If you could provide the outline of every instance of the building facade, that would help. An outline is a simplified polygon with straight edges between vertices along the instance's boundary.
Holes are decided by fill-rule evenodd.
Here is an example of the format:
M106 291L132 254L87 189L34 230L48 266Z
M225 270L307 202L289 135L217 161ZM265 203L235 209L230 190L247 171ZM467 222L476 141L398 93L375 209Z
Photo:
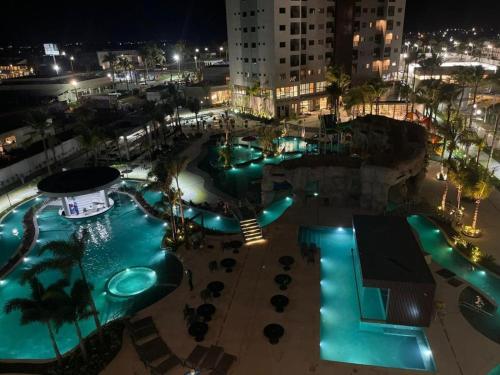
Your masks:
M386 79L397 79L402 44L405 10L405 0L360 0L354 2L353 21L353 43L352 66L352 76L354 81L362 81L378 75Z
M353 77L353 82L365 80L377 75L389 77L397 72L404 19L404 0L226 0L230 70L233 106L237 110L263 117L284 117L328 108L327 84L325 76L328 66L335 64L342 65Z

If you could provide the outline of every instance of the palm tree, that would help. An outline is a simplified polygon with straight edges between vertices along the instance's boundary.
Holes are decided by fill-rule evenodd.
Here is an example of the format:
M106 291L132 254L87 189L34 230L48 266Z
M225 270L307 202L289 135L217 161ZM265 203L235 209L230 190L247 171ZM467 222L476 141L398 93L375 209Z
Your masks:
M62 288L53 293L53 297L62 308L61 315L61 319L58 320L55 325L56 331L65 323L73 324L79 341L79 346L85 361L88 357L87 352L79 321L91 317L92 313L90 306L91 302L89 297L88 288L93 288L90 284L88 285L81 279L74 282L69 293L65 292Z
M103 135L101 131L96 127L89 127L85 128L80 128L80 136L79 141L81 145L87 152L92 154L93 161L93 165L97 167L98 161L98 156L101 145L103 141Z
M440 55L435 53L431 53L431 56L427 58L420 60L419 64L423 70L425 72L429 71L430 73L431 79L434 79L434 72L438 69L440 68L443 63L443 59Z
M145 82L147 82L149 75L149 67L155 67L158 65L162 65L165 63L165 59L164 52L155 44L147 44L139 50L139 53L144 62L146 73Z
M171 160L167 163L167 167L169 171L169 173L173 178L176 184L177 191L180 196L180 202L179 206L180 210L181 222L185 233L187 233L186 228L184 215L184 211L182 201L182 192L180 188L179 181L179 177L182 172L187 166L189 162L189 157L182 157L180 158L176 158Z
M440 101L440 89L441 83L439 80L431 79L422 81L417 88L416 93L417 101L425 105L425 110L426 114L431 120L431 122L435 122L438 108Z
M477 98L478 90L480 86L484 81L485 73L485 69L480 65L476 65L478 66L471 67L469 71L469 81L472 87L473 91L473 97L471 109L469 119L469 127L472 127L473 117L475 109Z
M8 301L4 307L5 313L10 313L14 311L20 311L21 315L21 324L25 325L33 323L43 323L47 328L52 346L58 362L61 363L62 358L55 336L53 324L55 321L58 325L61 320L61 306L53 296L54 292L59 290L67 284L66 280L59 281L45 288L35 276L29 280L31 291L31 298L15 298Z
M169 83L167 87L168 98L167 100L175 107L176 113L176 124L179 128L181 126L180 119L180 107L184 105L185 105L185 99L180 92L177 86L171 83Z
M329 84L326 91L331 95L332 107L334 108L334 112L337 119L339 118L339 105L340 97L342 97L347 93L350 86L351 82L350 76L344 72L344 69L340 66L335 65L328 68L326 75L326 80Z
M133 70L134 66L126 57L119 57L116 65L118 69L125 73L126 83L128 92L130 91L129 80L131 76L132 68Z
M111 72L112 83L113 85L113 90L115 90L115 72L118 60L118 58L113 52L109 52L104 56L103 61L104 63L108 63L109 64L109 68Z
M187 103L187 108L193 113L195 114L196 124L198 132L199 130L198 113L199 113L201 109L201 104L199 99L194 97L188 99L186 105Z
M449 180L456 186L457 190L457 209L461 211L461 201L463 189L466 183L467 173L467 166L464 160L454 160L448 164L448 171L447 175Z
M86 286L90 308L101 340L102 342L102 328L96 306L91 293L91 285L87 278L83 264L83 259L85 255L86 240L88 236L88 232L84 232L79 236L74 232L68 241L59 240L49 242L42 246L39 252L40 255L49 252L53 254L54 258L45 259L35 264L29 269L25 271L22 277L22 282L26 282L35 276L47 270L55 269L60 271L67 279L76 265L78 267L81 278Z
M350 89L345 96L343 100L344 101L344 105L347 111L352 111L352 108L356 107L356 115L360 114L359 113L359 106L362 105L362 114L365 115L366 113L366 107L365 94L362 86L355 86ZM354 114L353 117L357 117Z
M41 139L48 171L49 175L51 172L51 165L48 154L48 150L47 141L50 134L49 130L53 127L52 126L50 120L46 112L40 110L36 110L29 113L28 120L25 122L33 129L28 135L31 140L37 137ZM53 149L54 156L55 154Z
M477 232L477 226L479 207L482 200L487 199L493 190L492 179L489 171L484 168L480 165L473 163L468 163L467 174L465 179L464 190L464 195L474 200L475 206L471 227L472 232Z
M495 104L492 109L491 114L495 119L495 124L492 138L491 147L488 157L486 165L487 170L488 168L495 151L497 138L499 121L500 115L500 104Z
M380 99L385 95L389 88L389 86L379 77L378 77L369 81L367 90L371 91L371 93L373 96L375 100L376 106L376 113L378 116L379 112L379 107Z
M466 67L458 67L457 71L454 75L454 79L456 83L460 88L460 96L458 104L458 110L460 111L462 106L463 100L465 94L465 90L466 90L470 82L470 68Z

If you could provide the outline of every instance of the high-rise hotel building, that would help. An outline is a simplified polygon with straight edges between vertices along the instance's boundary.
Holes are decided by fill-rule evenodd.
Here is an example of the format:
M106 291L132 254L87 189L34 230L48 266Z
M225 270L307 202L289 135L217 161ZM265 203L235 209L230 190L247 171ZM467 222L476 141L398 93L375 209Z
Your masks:
M329 65L336 64L343 65L346 71L353 74L353 81L371 78L376 74L387 75L397 71L404 14L404 0L226 0L229 56L233 106L238 110L265 117L286 117L296 113L301 113L328 108L325 74Z

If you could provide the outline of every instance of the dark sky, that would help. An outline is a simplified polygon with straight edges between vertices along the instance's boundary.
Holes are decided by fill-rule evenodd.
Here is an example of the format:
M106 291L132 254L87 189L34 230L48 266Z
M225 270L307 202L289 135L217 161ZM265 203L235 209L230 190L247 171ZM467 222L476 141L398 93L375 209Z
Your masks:
M90 0L71 1L49 0L0 0L0 42L27 42L36 43L52 41L56 42L141 40L162 39L173 42L182 39L197 43L218 43L226 39L226 29L224 0ZM498 15L500 11L500 0L407 0L406 30L431 30L444 26L461 26L480 25L498 28Z

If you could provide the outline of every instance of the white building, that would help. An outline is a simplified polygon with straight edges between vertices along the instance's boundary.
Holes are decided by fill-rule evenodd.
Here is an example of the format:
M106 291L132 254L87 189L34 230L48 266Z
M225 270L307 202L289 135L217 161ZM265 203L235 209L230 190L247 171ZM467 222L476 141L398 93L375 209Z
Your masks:
M236 109L265 117L283 116L327 108L326 86L325 77L326 66L330 64L333 58L334 30L334 2L325 0L294 1L290 0L226 0L231 83L233 90L233 104Z
M233 90L233 104L235 109L265 117L285 117L295 113L301 113L328 108L328 100L326 92L325 73L329 65L336 64L344 66L347 72L352 73L354 81L366 80L378 74L388 78L397 72L404 20L405 0L297 0L226 0L231 85Z
M381 76L385 79L396 79L401 52L406 0L360 0L354 2L354 8L352 72L353 81L362 81L377 75Z

